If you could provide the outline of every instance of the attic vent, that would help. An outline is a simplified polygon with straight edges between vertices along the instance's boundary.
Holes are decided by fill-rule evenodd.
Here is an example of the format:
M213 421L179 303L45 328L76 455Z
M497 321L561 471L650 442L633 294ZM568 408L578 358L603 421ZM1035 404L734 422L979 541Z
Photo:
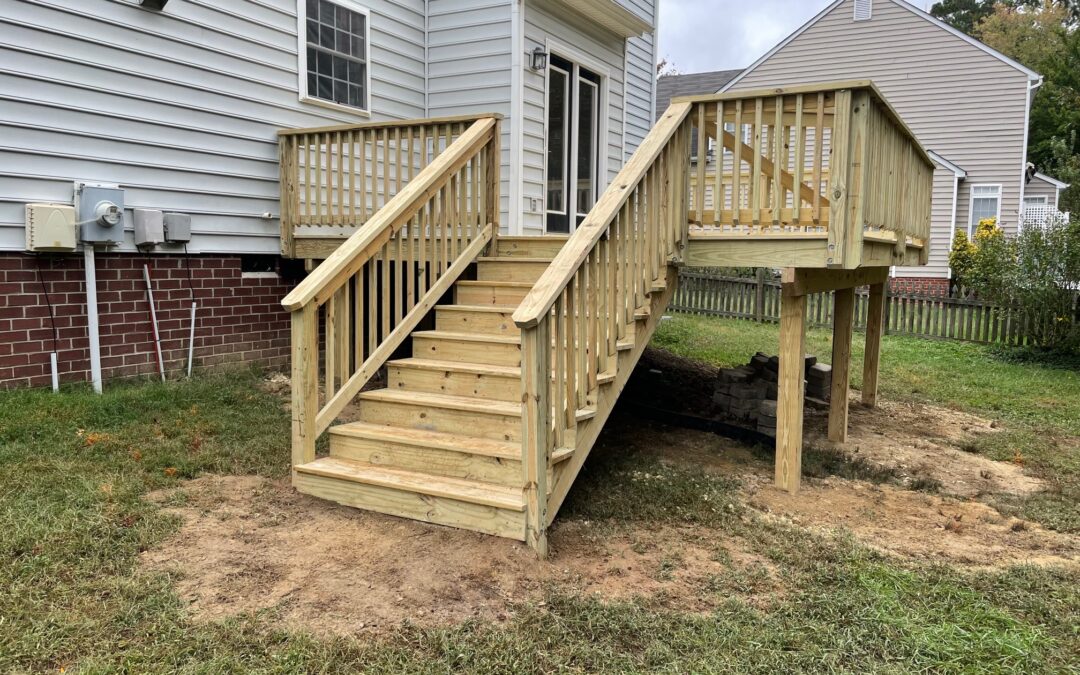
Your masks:
M854 5L854 21L865 21L871 19L872 7L872 0L855 0Z

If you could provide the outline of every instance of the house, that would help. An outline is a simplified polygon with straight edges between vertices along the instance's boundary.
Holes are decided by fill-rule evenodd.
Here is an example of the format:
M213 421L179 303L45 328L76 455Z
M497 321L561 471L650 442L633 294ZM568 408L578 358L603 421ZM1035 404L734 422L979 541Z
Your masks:
M28 256L25 204L73 205L75 181L118 185L123 191L119 244L99 248L96 264L103 378L157 371L142 265L147 261L157 294L165 370L183 370L188 358L191 280L198 303L194 358L199 367L244 361L283 367L288 356L288 319L278 303L303 272L302 265L282 264L277 131L284 129L494 112L502 115L501 223L506 234L567 233L652 127L656 0L128 0L12 0L0 12L0 111L0 386L47 385L54 350L60 381L79 381L91 376L83 260L70 246ZM135 247L134 209L181 213L190 216L190 241ZM545 186L558 171L581 182L578 198ZM546 146L548 137L562 139L558 162ZM547 115L549 96L565 106ZM570 147L590 161L571 162Z
M794 492L800 481L807 296L836 291L829 437L846 439L855 287L869 285L862 396L870 406L876 399L884 287L891 266L924 266L929 258L934 162L873 81L861 80L675 98L653 123L655 2L631 0L233 0L105 1L27 0L6 5L0 26L5 53L0 278L0 383L13 385L89 377L97 388L109 376L158 370L164 379L185 365L254 361L291 367L291 476L298 491L342 504L525 541L543 556L548 530L677 289L679 265L783 267L776 419L776 484ZM711 148L730 176L691 162L694 147Z
M980 218L996 217L1007 232L1015 232L1025 218L1025 209L1048 206L1055 209L1063 182L1027 171L1028 119L1032 98L1042 81L1041 76L903 0L836 0L740 73L714 91L745 91L811 82L870 79L878 86L936 161L930 259L923 268L896 268L893 286L899 290L948 290L948 254L953 234L957 229L972 231ZM659 88L678 87L703 75L661 78Z

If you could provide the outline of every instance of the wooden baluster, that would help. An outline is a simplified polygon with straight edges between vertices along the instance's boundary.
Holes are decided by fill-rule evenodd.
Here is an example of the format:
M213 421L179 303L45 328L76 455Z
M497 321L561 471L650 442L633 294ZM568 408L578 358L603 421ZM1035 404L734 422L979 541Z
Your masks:
M797 225L801 223L800 213L802 206L801 189L803 185L803 177L805 158L806 130L803 123L804 101L804 94L798 94L796 98L794 123L795 133L795 152L793 172L793 194L792 199L793 211L792 222Z
M697 113L695 130L697 139L697 149L696 184L694 192L694 206L696 213L694 222L700 227L703 223L703 217L705 205L706 172L708 141L705 131L705 104L696 104Z
M713 222L715 227L719 227L722 221L721 216L726 199L723 182L724 164L724 148L723 144L724 134L724 102L719 100L716 104L715 144L714 159L715 170L713 192Z
M566 351L565 364L567 371L566 386L566 425L568 429L576 428L576 413L578 406L578 402L576 398L576 383L577 367L576 350L578 339L575 328L576 327L575 314L577 310L576 302L577 276L570 279L565 292L565 299L566 343L565 347Z
M351 326L351 319L349 312L351 307L350 286L347 282L342 287L337 296L338 305L337 314L338 318L336 327L338 334L335 339L338 346L337 366L338 370L338 387L343 386L351 374L350 365L351 352L349 339Z
M342 132L338 131L336 134L337 156L337 198L336 207L333 214L334 225L345 226L344 210L345 198L344 194L345 186L344 159L344 144Z
M555 447L559 448L566 447L565 431L566 427L566 389L567 371L566 350L565 346L567 334L566 314L567 306L567 292L565 288L554 305L555 336L554 351L554 358L555 362L553 387Z
M762 176L761 169L762 137L763 105L763 99L759 97L755 101L755 112L752 137L753 147L753 159L750 182L751 195L750 200L753 224L758 226L761 222L761 211L762 199L761 180Z
M770 140L773 152L772 208L773 210L772 219L774 226L781 223L782 210L786 202L786 196L782 181L782 174L786 161L786 149L787 139L783 134L784 97L782 95L775 98L774 122L770 134Z
M619 336L619 324L618 319L620 312L618 301L618 295L619 289L625 287L620 285L620 263L621 241L620 226L621 218L617 215L609 226L609 231L607 243L607 264L608 290L609 298L606 311L609 324L608 333L608 354L617 362L617 343Z
M608 370L611 343L610 336L611 325L609 317L610 309L610 259L609 255L610 247L610 233L608 239L601 239L598 243L597 267L596 274L598 296L596 305L597 309L598 333L597 347L598 371L605 374Z
M379 252L379 262L381 270L381 287L379 292L382 306L380 328L380 342L385 341L386 337L392 329L390 324L391 318L390 269L389 243L381 248Z
M416 305L416 279L417 273L415 264L416 256L416 245L418 217L414 215L407 223L406 262L406 277L407 307L411 310ZM410 127L407 134L408 180L410 182L415 179L415 152L413 127Z
M597 389L598 369L600 365L599 355L603 350L599 348L603 341L602 334L602 325L599 321L599 313L602 302L602 291L600 263L601 251L601 241L597 243L589 255L587 275L588 300L586 306L588 325L588 373L587 390L590 394ZM596 404L596 400L592 400L587 402L591 406Z
M576 348L577 354L576 378L577 390L577 408L586 407L589 389L589 352L591 343L588 323L589 307L589 265L587 257L577 273L576 296L577 344Z
M813 167L813 178L814 194L812 207L813 211L813 221L815 225L821 225L823 212L821 203L822 183L822 176L823 150L825 135L825 124L824 119L825 97L823 92L819 92L817 96L817 102Z
M739 227L741 220L742 188L741 183L744 146L743 118L743 99L738 99L735 103L735 111L734 132L735 140L732 163L733 171L732 204L733 214L732 223L734 227Z
M354 284L353 295L353 308L352 312L354 320L353 340L354 350L354 360L355 368L359 369L365 359L366 352L365 347L364 302L365 295L364 288L364 271L362 267L354 276L350 282Z
M419 260L418 269L417 292L419 297L423 297L427 292L428 286L427 280L428 276L428 250L430 238L428 233L430 222L430 212L431 202L430 200L422 206L419 212L417 221L418 225L418 256Z
M441 253L439 271L440 278L450 263L450 191L449 182L441 189L440 212L440 227Z

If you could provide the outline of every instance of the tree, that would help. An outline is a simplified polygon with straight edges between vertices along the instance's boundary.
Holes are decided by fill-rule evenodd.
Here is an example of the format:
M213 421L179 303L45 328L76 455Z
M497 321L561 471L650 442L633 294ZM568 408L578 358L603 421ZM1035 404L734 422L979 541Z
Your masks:
M972 35L976 25L985 17L992 13L994 8L994 0L943 0L933 5L930 12L933 16L938 18L967 34Z

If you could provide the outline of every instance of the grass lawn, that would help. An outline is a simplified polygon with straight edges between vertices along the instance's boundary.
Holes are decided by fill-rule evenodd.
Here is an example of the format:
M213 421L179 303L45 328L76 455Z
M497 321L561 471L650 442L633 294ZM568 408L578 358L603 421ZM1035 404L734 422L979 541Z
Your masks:
M259 373L242 372L185 382L112 384L101 397L84 390L0 392L0 671L171 672L639 672L1068 672L1080 659L1075 617L1080 615L1080 575L1074 570L1028 567L977 573L887 558L850 539L829 540L789 524L758 519L741 501L733 478L665 465L632 452L599 453L578 483L560 518L587 521L612 529L689 524L709 531L711 540L739 537L776 567L786 592L764 610L731 589L753 590L753 579L735 570L703 584L700 592L718 599L719 610L705 615L663 609L646 601L607 603L557 586L548 589L546 603L518 606L504 625L468 623L429 630L406 626L381 638L323 638L277 629L268 615L246 615L210 623L193 623L166 575L140 573L137 556L177 530L179 523L142 498L150 490L177 485L201 473L286 475L289 420L280 397L260 390ZM1026 387L1042 396L1070 393L1066 382L1023 374L1029 385L1010 383L1007 374L972 373L965 383L949 381L968 364L935 375L926 358L977 362L977 352L947 344L888 341L885 351L885 395L937 400L938 395L979 410L1002 409L1001 418L1075 433L1075 418L1029 401L1016 403L997 386ZM768 328L680 319L666 323L657 343L718 362L734 362L770 344ZM642 482L633 478L642 471L659 479ZM919 360L905 368L901 355ZM1071 406L1077 409L1074 375Z

